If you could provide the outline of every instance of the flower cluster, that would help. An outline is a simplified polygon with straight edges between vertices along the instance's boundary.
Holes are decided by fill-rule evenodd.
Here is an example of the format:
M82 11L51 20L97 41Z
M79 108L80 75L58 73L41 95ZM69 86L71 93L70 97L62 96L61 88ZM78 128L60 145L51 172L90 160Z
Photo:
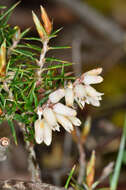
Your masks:
M60 126L63 126L66 131L70 132L75 128L72 126L79 126L81 125L81 121L76 117L77 113L74 107L74 102L75 102L83 109L85 105L85 103L90 104L94 106L100 106L100 101L103 94L103 93L98 92L90 85L100 83L104 80L103 79L100 75L103 69L99 68L98 69L94 69L83 74L80 78L76 79L74 83L70 82L68 84L65 88L59 89L53 92L49 95L49 99L47 103L42 108L38 108L38 120L36 120L35 125L35 139L38 144L42 143L43 141L46 145L50 145L52 140L52 131L60 131ZM65 105L59 102L63 98L65 98Z

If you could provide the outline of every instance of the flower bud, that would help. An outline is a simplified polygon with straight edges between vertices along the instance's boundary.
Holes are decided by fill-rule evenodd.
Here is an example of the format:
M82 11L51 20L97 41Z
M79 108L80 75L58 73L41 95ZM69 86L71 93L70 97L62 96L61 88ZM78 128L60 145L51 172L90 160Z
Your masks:
M0 48L0 76L5 76L6 68L6 42L5 39Z
M38 33L41 39L43 40L45 38L46 34L46 33L43 26L42 25L39 20L35 13L32 11L33 19L34 22Z
M44 28L47 34L49 35L51 33L52 29L52 23L49 18L46 11L45 10L42 6L40 6L41 8L41 17L44 24Z
M0 114L1 116L3 112L1 108L0 109Z
M96 160L95 155L95 151L93 151L89 162L88 161L86 173L87 174L86 177L86 182L88 187L91 188L94 181L95 169L95 158Z
M12 41L13 39L13 42L18 41L19 41L21 36L20 37L21 33L20 28L17 26L14 27L15 31Z

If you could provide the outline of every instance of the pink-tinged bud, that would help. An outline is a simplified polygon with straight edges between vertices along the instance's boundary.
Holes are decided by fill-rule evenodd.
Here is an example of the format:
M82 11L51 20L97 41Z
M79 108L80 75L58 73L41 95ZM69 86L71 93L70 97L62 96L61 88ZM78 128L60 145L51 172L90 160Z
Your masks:
M59 114L56 114L57 121L63 126L66 131L71 132L73 130L73 126L71 122L64 116Z
M65 90L63 89L59 89L53 92L49 95L49 100L53 103L58 103L65 95Z
M41 17L44 24L44 28L47 34L49 35L51 33L52 29L52 23L49 18L46 11L45 10L42 6L40 6L41 8Z
M53 108L54 112L55 112L62 115L66 116L70 117L68 116L73 116L73 117L77 115L75 114L77 114L75 110L64 105L60 103L58 103L54 105Z
M0 76L5 76L6 68L6 42L5 39L0 48Z

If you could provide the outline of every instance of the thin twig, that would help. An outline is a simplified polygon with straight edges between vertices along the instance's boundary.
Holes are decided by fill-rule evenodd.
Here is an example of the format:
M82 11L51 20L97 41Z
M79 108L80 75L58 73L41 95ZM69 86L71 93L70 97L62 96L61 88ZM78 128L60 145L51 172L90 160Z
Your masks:
M28 153L28 169L31 175L31 180L35 182L41 182L40 173L39 165L38 164L36 159L36 155L34 149L34 145L29 142L30 141L25 141L25 147ZM25 124L19 123L18 123L22 132L23 132L23 136L24 136L25 130Z
M7 54L9 58L12 52L17 46L20 40L16 41L15 40L10 48L9 47Z
M13 95L10 89L9 88L7 83L6 80L3 82L3 87L6 92L8 93L8 98L9 96L10 100L13 100Z
M43 67L45 62L45 57L48 50L49 49L48 46L49 39L45 39L43 42L43 47L40 55L40 59L37 63L37 64L39 67L39 69L37 71L37 76L39 77L39 81L41 79L41 75L43 71Z

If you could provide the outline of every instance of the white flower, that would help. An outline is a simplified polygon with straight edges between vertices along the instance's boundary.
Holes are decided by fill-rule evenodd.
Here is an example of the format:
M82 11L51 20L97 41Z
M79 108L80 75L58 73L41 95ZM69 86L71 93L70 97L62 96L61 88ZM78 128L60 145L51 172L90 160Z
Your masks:
M49 146L51 144L52 138L52 132L51 128L45 120L46 119L40 119L36 120L36 121L34 125L35 131L35 139L38 144L41 144L43 142L47 145Z
M91 84L95 84L100 83L104 80L103 79L101 76L98 75L101 74L102 70L102 68L96 68L98 69L94 69L87 72L82 75L81 78L82 82L87 85Z
M77 102L81 109L83 109L84 105L85 107L86 93L85 86L81 84L76 84L74 88L75 98L76 102Z
M60 114L66 116L72 116L72 117L76 116L77 113L76 112L74 109L70 108L69 107L62 104L62 103L58 103L54 105L53 108L54 112L58 114Z
M73 130L73 126L71 122L67 119L68 118L63 115L57 114L56 115L57 121L63 126L66 131L71 132Z
M65 95L65 90L63 89L59 89L53 92L49 95L49 99L52 103L56 103L60 101Z
M72 123L72 124L76 126L80 126L81 125L81 121L76 117L68 117L68 118Z
M89 85L87 85L85 86L86 94L86 98L85 102L89 104L93 104L91 105L98 107L100 106L100 101L102 98L101 97L104 93L97 92L94 88Z
M69 82L67 88L65 90L65 102L67 106L73 107L74 100L74 96L73 85L71 82Z
M72 107L73 106L74 98L74 93L72 88L67 87L65 90L65 101L67 106L71 106Z
M50 127L51 125L52 130L54 130L55 132L55 130L59 131L59 127L60 128L57 122L56 117L54 111L50 108L46 107L43 111L43 116L49 125Z

